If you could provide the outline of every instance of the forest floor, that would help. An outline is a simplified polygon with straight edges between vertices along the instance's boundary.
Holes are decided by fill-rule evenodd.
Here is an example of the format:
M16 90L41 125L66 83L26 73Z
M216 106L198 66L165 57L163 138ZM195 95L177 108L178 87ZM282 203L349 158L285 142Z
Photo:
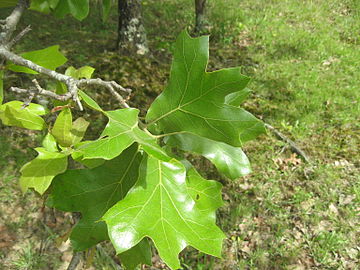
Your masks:
M254 91L243 107L291 138L312 160L306 163L270 132L243 147L252 163L253 171L250 175L236 181L222 179L225 205L218 213L219 225L227 234L222 259L215 259L189 248L180 256L184 269L262 269L266 270L345 269L360 269L360 87L360 3L355 0L307 0L301 1L226 0L209 2L207 31L211 33L209 70L242 65L244 74L253 78L249 86ZM96 76L117 81L134 90L130 103L145 112L152 100L163 90L169 75L172 45L178 33L185 28L190 29L194 18L192 7L186 0L143 1L145 24L152 53L150 57L131 57L120 55L114 51L116 39L116 14L112 14L111 19L103 24L97 7L93 7L91 16L82 22L71 19L59 20L50 16L29 12L23 18L22 27L31 23L33 30L16 48L17 52L39 49L58 44L69 60L66 66L90 65L96 68ZM22 195L18 187L19 169L36 154L30 148L38 146L42 134L0 125L0 269L65 269L72 253L68 243L61 243L61 237L67 233L73 221L70 216L44 208L43 199L32 192ZM89 269L116 269L108 259L114 253L105 243L102 250L97 250ZM4 86L28 84L30 76L10 74ZM104 109L117 105L106 94L92 92ZM94 127L87 136L94 139L105 119L93 118ZM204 162L203 167L212 178L220 177ZM51 88L51 82L44 78L41 82ZM8 9L0 10L1 19L7 14Z

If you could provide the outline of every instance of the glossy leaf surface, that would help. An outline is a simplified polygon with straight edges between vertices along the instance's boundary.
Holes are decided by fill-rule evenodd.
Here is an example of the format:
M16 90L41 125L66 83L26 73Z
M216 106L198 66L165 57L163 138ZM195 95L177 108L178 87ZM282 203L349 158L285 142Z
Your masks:
M35 149L38 153L38 156L33 160L27 163L21 168L20 173L21 171L20 185L23 192L26 192L28 188L34 188L38 193L43 194L47 189L50 185L54 177L59 174L64 172L67 168L67 155L61 153L48 151L44 148L37 148Z
M105 212L116 203L123 198L136 181L138 176L138 170L141 158L137 145L134 145L127 149L118 157L110 161L105 162L102 166L92 169L68 170L67 172L56 177L53 182L50 203L53 207L63 211L82 212L82 217L73 229L70 237L74 249L78 251L87 249L101 241L108 239L107 230L105 223L99 221Z
M264 131L262 123L256 118L245 110L225 103L225 97L231 93L238 92L245 88L249 81L248 77L241 75L240 68L232 68L224 69L213 72L205 72L208 59L208 37L192 38L186 32L182 32L177 39L175 46L174 57L171 69L170 79L168 85L162 94L154 101L149 110L146 118L150 128L156 125L165 133L189 132L212 140L219 141L235 146L241 146L242 143L252 139Z
M64 108L59 114L57 117L53 127L51 133L55 138L58 143L62 146L66 147L72 145L72 138L71 134L72 124L72 114L70 108Z
M58 67L66 63L67 59L59 50L59 45L55 45L41 50L39 50L23 53L21 55L22 57L35 63L41 66L49 69L54 70ZM6 67L9 69L16 72L20 72L32 74L38 74L37 72L25 67L19 66L11 63Z
M142 148L149 154L161 159L168 160L169 158L157 143L154 137L138 128L138 116L139 110L130 108L132 109L120 109L120 110L104 112L109 119L108 123L101 135L100 139L89 143L79 147L79 151L83 154L84 159L101 158L109 160L117 156L125 149L135 142L139 143Z
M215 141L202 137L188 133L183 133L170 136L166 142L169 146L175 146L185 151L188 151L202 155L208 159L216 166L219 171L231 179L235 179L244 176L251 172L250 163L247 157L243 151L238 147L234 147L230 145L220 142Z
M49 132L45 137L42 142L42 145L47 151L52 152L58 152L57 143L55 139Z
M152 239L161 257L166 264L173 269L180 268L178 257L179 252L190 245L205 253L220 257L222 242L224 235L219 228L215 225L213 211L204 211L197 207L187 190L186 181L186 172L184 167L179 161L173 160L165 162L150 156L143 159L140 168L139 180L124 199L111 208L103 217L108 227L110 238L118 254L124 252L138 243L146 236Z
M81 97L83 102L89 107L92 109L102 112L103 111L101 107L89 96L84 92L80 90L78 93L80 97Z
M31 103L27 107L23 107L24 102L16 101L11 101L0 106L0 118L4 125L20 127L33 130L40 130L44 129L46 125L44 120L39 116L47 113L46 109L42 106L37 104Z

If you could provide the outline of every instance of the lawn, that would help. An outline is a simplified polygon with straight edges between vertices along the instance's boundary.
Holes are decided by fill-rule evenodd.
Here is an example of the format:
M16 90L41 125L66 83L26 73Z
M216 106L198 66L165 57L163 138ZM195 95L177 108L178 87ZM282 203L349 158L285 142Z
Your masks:
M271 132L246 145L244 149L252 162L253 171L250 175L232 182L219 176L207 162L194 158L211 178L218 178L224 185L224 205L218 213L218 223L228 236L224 244L223 259L215 259L188 248L180 256L185 269L279 269L294 270L317 269L360 269L360 103L360 34L360 5L358 0L282 0L224 0L209 2L207 31L210 35L210 70L242 65L244 74L253 78L249 86L254 91L244 106L248 110L292 139L310 157L311 162L307 163L291 151L286 143L277 139ZM150 57L131 58L114 53L116 37L116 14L112 14L111 19L103 24L97 8L93 7L91 16L81 23L69 18L62 21L49 16L30 12L23 18L22 27L31 23L33 30L15 49L20 52L58 44L73 66L92 65L96 70L96 75L106 79L113 79L135 90L130 103L144 112L151 102L163 89L168 77L173 42L180 31L185 28L191 29L194 18L192 7L186 0L143 1L145 24L152 53ZM0 269L65 269L71 254L68 244L61 243L61 237L67 233L73 221L71 216L43 208L43 199L31 192L21 196L17 183L20 167L36 154L28 148L38 145L42 134L7 127L0 125L0 235ZM114 252L105 244L94 252L96 257L88 256L88 264L95 269L116 269L108 259ZM29 84L29 77L10 75L4 86ZM106 109L116 105L108 96L96 93L97 99ZM101 118L92 118L98 124L87 134L88 138L94 138L105 120ZM0 9L1 19L9 11ZM52 83L44 77L41 83ZM161 263L157 262L156 269L162 269Z

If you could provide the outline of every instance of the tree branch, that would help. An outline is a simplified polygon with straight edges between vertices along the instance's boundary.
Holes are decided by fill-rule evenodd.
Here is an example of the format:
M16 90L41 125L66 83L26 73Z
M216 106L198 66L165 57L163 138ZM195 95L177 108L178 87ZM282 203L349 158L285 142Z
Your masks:
M19 0L18 4L12 12L6 19L2 21L3 25L2 26L3 31L0 34L0 44L7 46L9 42L13 33L16 29L16 27L24 11L28 8L29 4L29 0Z
M41 91L38 90L36 94L46 96L60 100L68 100L71 98L75 101L82 111L82 106L78 97L78 91L80 87L93 85L97 86L101 86L107 88L110 92L119 102L121 107L128 108L130 107L125 101L125 100L115 89L128 93L132 92L130 90L123 87L114 81L104 81L100 79L82 79L78 80L74 78L43 67L33 62L11 52L4 46L0 44L0 56L18 65L24 66L33 70L37 72L48 76L58 81L65 83L68 89L68 93L64 95L58 95L47 90L41 89ZM27 90L15 87L12 87L10 90L23 93L31 93L35 90L31 89Z
M67 269L68 270L75 270L80 262L82 256L82 252L77 252L75 253L74 251L73 256L71 260Z
M291 150L300 156L308 163L312 162L311 161L309 157L305 154L305 152L300 149L295 143L295 142L290 139L275 128L272 126L266 123L265 122L265 127L267 128L272 132L281 140L285 142L290 145Z

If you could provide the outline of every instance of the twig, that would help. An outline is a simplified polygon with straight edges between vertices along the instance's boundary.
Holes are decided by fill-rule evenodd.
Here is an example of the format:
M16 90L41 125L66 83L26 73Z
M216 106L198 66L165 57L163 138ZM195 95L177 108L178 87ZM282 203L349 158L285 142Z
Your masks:
M307 163L311 163L311 161L309 157L305 154L305 152L300 149L295 143L295 142L290 139L283 134L275 128L272 126L266 123L265 122L265 127L269 129L272 132L281 140L285 142L290 145L291 150L303 158Z
M73 253L73 256L71 260L67 269L68 270L75 270L76 268L80 262L82 256L82 252L75 252L77 253Z
M82 111L82 106L78 97L78 91L80 87L92 85L101 86L107 88L110 92L119 102L121 106L125 108L129 108L129 106L125 101L125 99L114 89L118 89L125 92L129 93L131 91L125 88L113 81L104 81L100 79L82 79L78 80L74 78L43 67L29 60L25 59L20 56L15 54L10 51L4 46L0 46L0 55L6 59L18 65L24 66L29 68L37 72L48 76L58 81L62 82L66 84L68 89L68 93L64 95L60 96L54 93L50 94L51 91L43 90L37 94L46 96L60 100L67 100L71 98L75 101ZM13 88L11 90L26 93L25 89ZM30 88L28 91L29 92L33 91Z
M3 23L2 27L3 31L0 34L0 44L5 45L7 45L9 42L13 33L16 29L16 27L23 13L27 8L29 5L29 1L27 0L19 0L18 4L17 5L10 15L4 20L0 23Z
M38 83L33 81L35 85L36 89L23 89L15 87L11 87L10 90L20 93L26 93L32 98L36 95L41 95L63 101L71 99L77 104L80 110L84 110L78 96L78 90L83 86L95 85L107 88L110 92L119 102L121 107L129 108L129 106L124 99L116 90L122 91L128 93L132 92L130 90L123 87L114 81L104 81L100 79L84 79L78 80L74 78L43 67L14 53L10 51L10 48L26 34L31 29L29 25L14 38L10 39L24 11L29 5L29 0L19 0L18 4L10 15L4 20L0 20L2 30L0 33L0 57L6 60L8 60L18 65L24 66L41 74L46 75L58 81L65 83L69 92L63 95L58 95L48 90L42 89Z
M30 25L27 26L27 27L23 29L20 33L11 40L9 42L7 46L8 50L9 49L19 41L29 32L32 30Z

